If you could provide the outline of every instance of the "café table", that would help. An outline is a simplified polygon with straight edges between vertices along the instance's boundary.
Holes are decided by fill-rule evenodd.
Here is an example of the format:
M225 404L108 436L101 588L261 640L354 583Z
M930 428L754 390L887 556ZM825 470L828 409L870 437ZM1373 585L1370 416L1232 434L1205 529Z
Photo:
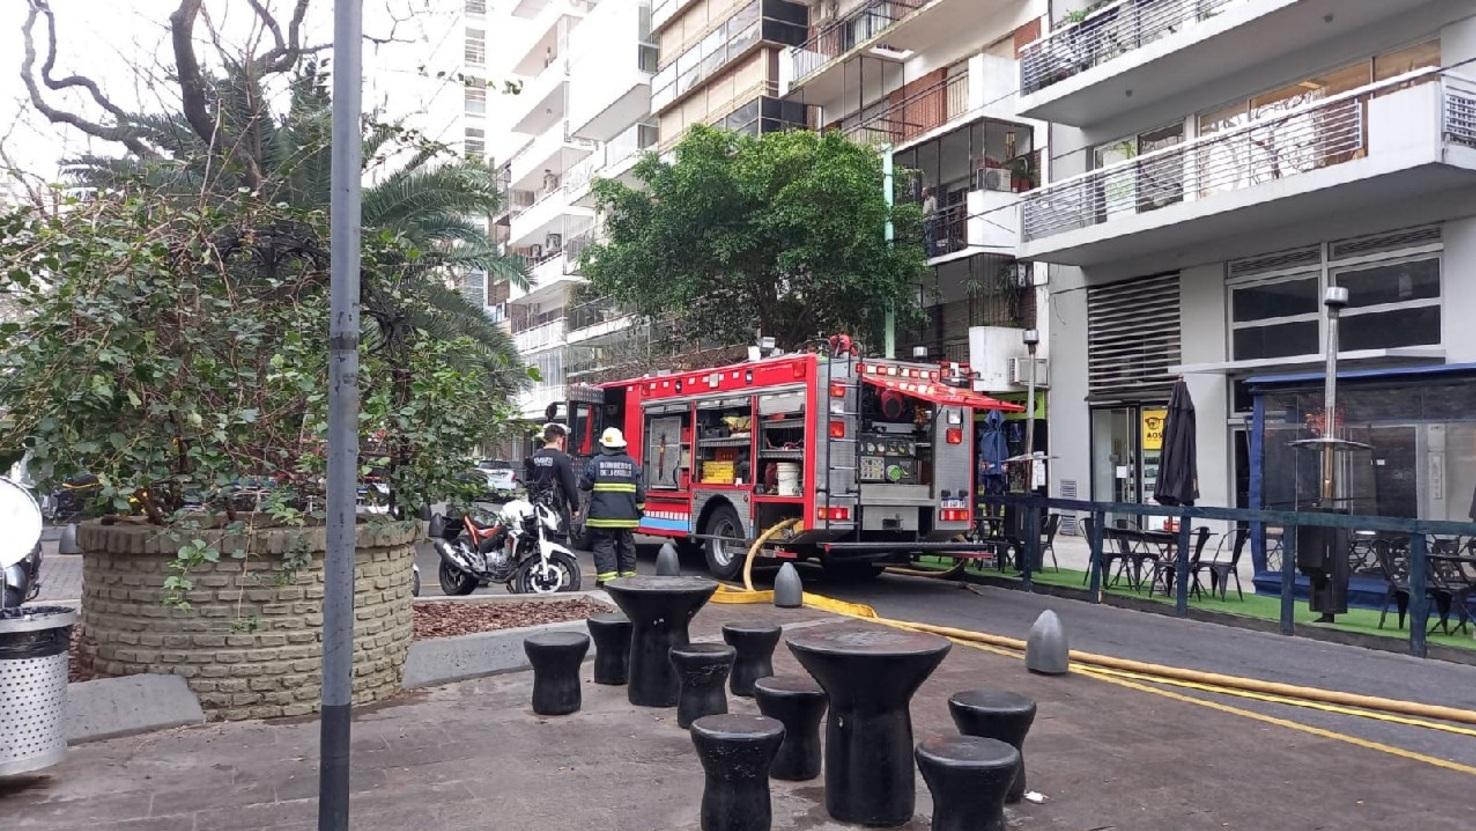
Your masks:
M605 589L631 622L628 698L632 705L654 707L676 706L679 693L679 680L669 658L671 647L689 644L689 623L717 590L718 584L711 579L688 576L637 576L618 579L605 583Z
M849 625L806 630L789 636L786 642L798 661L826 691L829 699L825 751L826 806L830 815L838 821L873 826L899 826L911 820L916 804L910 699L950 650L951 642L937 636L878 627Z

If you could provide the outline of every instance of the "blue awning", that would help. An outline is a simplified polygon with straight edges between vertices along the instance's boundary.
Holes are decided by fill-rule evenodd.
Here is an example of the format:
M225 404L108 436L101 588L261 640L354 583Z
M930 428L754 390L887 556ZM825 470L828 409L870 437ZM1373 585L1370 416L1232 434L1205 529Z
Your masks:
M1472 374L1476 374L1476 363L1445 364L1340 370L1337 374L1339 381L1407 378ZM1326 373L1322 371L1253 376L1244 382L1253 388L1294 384L1323 383Z

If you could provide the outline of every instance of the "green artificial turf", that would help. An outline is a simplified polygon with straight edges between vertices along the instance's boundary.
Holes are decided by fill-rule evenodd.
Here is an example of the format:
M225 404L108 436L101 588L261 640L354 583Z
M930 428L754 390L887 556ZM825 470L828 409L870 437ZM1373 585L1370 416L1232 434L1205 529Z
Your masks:
M1333 629L1408 642L1408 617L1405 629L1397 629L1396 610L1391 606L1383 629L1378 628L1379 612L1372 609L1352 607L1347 614L1338 615L1334 624L1313 623L1317 615L1309 610L1305 600L1298 600L1295 609L1295 624L1298 629ZM1221 601L1217 595L1212 598L1207 590L1199 597L1189 596L1190 607L1221 613L1272 621L1280 620L1280 597L1255 595L1248 581L1243 583L1244 599L1236 598L1233 581L1226 600ZM1085 571L1052 568L1031 575L1035 583L1081 589L1085 589ZM1476 640L1467 632L1447 635L1436 631L1427 635L1427 643L1476 651ZM1021 573L1011 568L1001 572L994 568L970 565L969 572L1018 580ZM1106 592L1113 595L1148 600L1147 592L1133 592L1122 583ZM1172 605L1174 598L1158 592L1150 600ZM922 558L925 564L934 565L952 564L942 558ZM1437 619L1433 607L1430 614L1432 623ZM1451 625L1455 625L1455 613L1451 614Z

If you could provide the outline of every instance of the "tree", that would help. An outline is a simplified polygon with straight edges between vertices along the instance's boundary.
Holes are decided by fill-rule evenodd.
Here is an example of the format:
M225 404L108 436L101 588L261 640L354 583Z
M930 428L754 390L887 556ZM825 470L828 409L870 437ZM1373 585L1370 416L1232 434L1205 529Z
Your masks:
M651 154L637 163L635 174L644 186L636 189L615 181L597 181L593 187L606 220L606 240L585 250L580 267L594 287L649 318L672 318L686 336L748 343L756 327L788 349L822 334L845 332L873 337L886 310L892 308L904 322L915 314L918 283L925 270L925 255L919 241L921 216L917 206L885 204L881 163L874 151L849 142L838 133L799 131L767 134L755 138L697 126L681 141L670 164ZM899 243L887 243L882 230L890 219Z

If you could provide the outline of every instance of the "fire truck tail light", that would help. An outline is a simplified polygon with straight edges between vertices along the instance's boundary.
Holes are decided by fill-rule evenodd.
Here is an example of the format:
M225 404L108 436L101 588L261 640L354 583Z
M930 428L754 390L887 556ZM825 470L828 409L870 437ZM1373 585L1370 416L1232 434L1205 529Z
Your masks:
M818 509L819 518L832 521L850 521L850 512L848 507L822 507Z
M846 433L845 424L844 420L831 420L829 423L829 438L844 438Z
M836 383L832 383L829 388L830 396L834 398L843 398L846 393L846 388L844 384Z
M970 513L968 509L941 509L939 512L940 521L947 522L968 522Z
M963 440L963 433L961 428L949 428L946 432L946 440L948 444L961 444Z

